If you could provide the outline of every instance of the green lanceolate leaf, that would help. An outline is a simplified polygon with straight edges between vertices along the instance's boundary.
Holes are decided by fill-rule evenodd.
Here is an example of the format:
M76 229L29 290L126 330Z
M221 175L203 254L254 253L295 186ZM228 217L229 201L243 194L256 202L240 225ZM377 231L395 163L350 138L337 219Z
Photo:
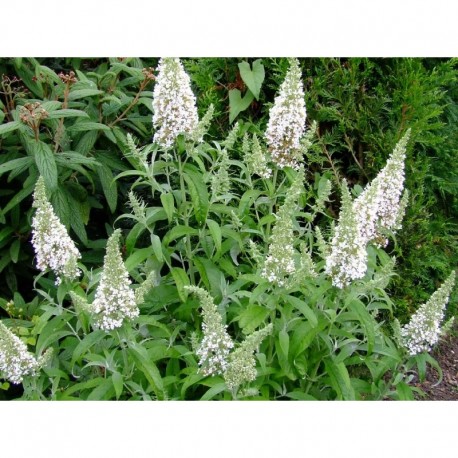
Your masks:
M135 362L137 368L143 373L150 384L158 399L164 399L164 388L163 381L161 377L160 373L157 367L154 363L148 356L147 351L142 347L136 343L132 342L133 343L129 343L129 353L133 358Z
M78 117L82 117L89 118L89 115L85 112L80 110L74 109L64 109L60 110L56 110L49 113L49 114L47 119L58 119L63 118Z
M207 217L209 205L209 198L207 188L200 173L192 171L188 169L184 174L183 177L185 180L188 188L196 218L199 224L203 225Z
M356 314L362 326L365 331L367 339L367 350L368 354L371 354L373 350L375 342L375 321L367 311L365 306L359 299L353 299L349 301L348 308Z
M150 237L151 243L153 250L154 253L156 257L159 262L163 262L164 258L164 255L160 238L155 234L151 234Z
M174 203L174 199L173 194L169 192L170 193L162 193L160 196L161 202L165 211L167 215L168 221L171 222L172 220L175 209Z
M97 170L104 193L111 211L113 213L115 212L117 204L117 186L116 182L113 178L112 170L107 165L103 164L99 166L98 165Z
M33 190L34 190L35 184L33 183L34 184L30 184L15 195L2 210L3 215L6 215L11 209L15 207L23 200L31 194L32 194Z
M210 231L210 233L214 241L217 253L219 253L221 249L222 237L221 229L219 224L215 221L210 219L207 219L206 223Z
M70 101L76 100L87 97L91 97L91 96L103 94L103 91L95 89L81 89L77 90L74 90L70 92L68 99Z
M48 144L40 141L34 143L33 148L34 152L34 156L35 162L40 173L44 178L47 189L52 192L57 188L58 182L58 178L57 167L54 154Z
M6 172L20 168L25 166L29 166L34 162L33 158L29 157L24 157L16 159L7 162L0 165L0 175Z
M128 272L130 272L137 267L147 259L155 252L152 246L146 248L142 248L134 251L125 261L125 266Z
M19 254L21 245L19 240L15 240L10 247L10 253L11 259L13 263L17 263L18 261Z
M254 304L248 306L240 315L239 323L245 334L249 334L255 331L266 319L269 314L269 310L266 308L259 305Z
M330 379L331 385L335 390L339 399L344 400L355 400L355 394L348 372L347 368L343 362L339 363L335 363L331 358L326 358L324 361L327 374L328 374Z
M284 301L290 304L297 309L308 319L310 323L313 327L317 326L318 322L317 318L315 314L305 301L293 296L289 295L284 295Z
M0 126L0 136L16 130L21 126L21 123L18 121L13 121L5 124L1 125Z
M399 400L414 400L414 397L412 389L404 382L400 381L396 386L396 391L399 397Z
M123 390L123 375L116 371L112 373L111 379L115 392L117 400L118 399L119 399L122 394Z
M67 132L85 132L93 130L99 130L110 131L109 127L103 124L95 122L86 121L82 121L75 124L67 129Z
M103 339L106 335L105 331L99 330L95 330L89 334L84 337L78 344L73 351L71 365L73 366L77 361L81 360L86 353L87 353L90 348Z
M265 72L264 67L261 62L261 59L258 59L253 62L251 70L249 62L242 62L238 64L240 74L243 80L256 99L259 100L260 90L265 77Z
M183 303L185 302L188 296L188 292L185 288L185 286L189 286L190 282L187 275L185 270L181 268L171 268L171 272L174 280L177 287L178 294Z

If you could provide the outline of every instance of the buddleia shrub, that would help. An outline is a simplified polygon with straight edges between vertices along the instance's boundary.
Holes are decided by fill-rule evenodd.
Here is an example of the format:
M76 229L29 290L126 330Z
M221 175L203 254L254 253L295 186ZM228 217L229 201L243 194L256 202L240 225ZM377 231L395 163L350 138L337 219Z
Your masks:
M270 60L270 66L278 65L278 73L267 77L265 95L255 83L252 96L271 95L257 123L250 112L239 111L239 120L225 129L225 135L216 137L212 127L213 105L200 114L191 79L179 59L159 59L155 73L116 60L102 61L87 77L113 90L94 88L86 109L102 108L101 136L114 144L110 184L117 192L115 212L101 211L95 238L73 242L74 226L65 225L53 199L53 182L39 166L28 167L32 199L28 212L34 222L31 252L36 254L33 292L28 299L17 292L0 301L4 316L0 336L0 385L6 398L71 400L265 399L320 400L413 399L423 393L411 383L415 374L424 380L428 365L441 369L428 352L450 328L445 309L452 297L455 275L453 263L441 266L447 271L425 300L414 303L418 311L401 321L395 319L400 298L389 293L398 269L393 247L398 247L413 203L408 196L410 161L418 143L409 122L399 126L363 181L348 143L349 155L339 158L339 147L346 134L342 110L349 115L349 125L359 113L349 105L361 80L369 81L376 65L367 60ZM344 80L336 102L328 98L329 107L310 105L314 89L327 98L323 84L309 79L306 66L321 63L328 68L330 81ZM153 90L121 101L116 85L146 85L146 78ZM122 114L136 99L135 105L144 96L155 110L146 117ZM49 142L29 113L32 142ZM77 170L90 183L91 172ZM65 171L64 165L56 176L59 184ZM106 155L97 149L94 161ZM262 73L259 61L255 71Z

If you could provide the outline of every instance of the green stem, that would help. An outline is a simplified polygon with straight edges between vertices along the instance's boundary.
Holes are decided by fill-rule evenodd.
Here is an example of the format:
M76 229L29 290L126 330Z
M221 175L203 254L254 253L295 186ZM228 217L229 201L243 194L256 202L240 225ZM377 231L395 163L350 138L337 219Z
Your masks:
M189 267L188 271L192 284L195 284L195 271L194 266L192 260L193 255L192 250L191 241L189 237L186 237L186 245L185 243L186 255ZM186 192L184 179L183 172L184 163L181 162L181 159L178 155L177 159L178 163L178 169L182 199L182 206L185 207L186 199ZM182 216L184 225L187 227L189 226L189 219L188 215L186 211L184 211Z
M272 215L274 212L274 208L276 201L277 182L278 170L276 167L274 170L272 181L272 185L270 198L269 215ZM270 220L267 224L266 231L266 237L265 237L268 242L269 239L271 234L271 230L272 224Z

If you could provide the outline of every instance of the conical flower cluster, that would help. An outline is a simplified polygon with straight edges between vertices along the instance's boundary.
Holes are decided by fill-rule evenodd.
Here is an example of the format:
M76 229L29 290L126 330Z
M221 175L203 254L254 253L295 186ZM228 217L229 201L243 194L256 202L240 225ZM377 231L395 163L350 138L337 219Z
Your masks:
M426 351L430 351L432 346L437 343L441 334L441 330L440 326L444 316L446 306L455 283L455 272L452 272L443 284L430 298L425 304L421 305L417 311L412 316L408 324L402 327L401 332L401 342L408 352L412 355Z
M101 279L97 288L94 301L89 307L89 311L94 315L94 325L99 328L105 331L109 331L120 327L125 319L133 319L139 315L139 310L136 303L134 291L130 288L131 282L126 268L122 260L122 256L119 247L119 241L121 233L119 229L116 229L108 240Z
M160 145L165 148L172 146L177 136L184 133L191 135L198 125L198 115L196 105L196 99L191 89L189 76L185 71L182 64L178 58L162 58L158 65L159 72L153 94L153 126L156 130L153 140Z
M65 277L71 280L79 276L80 272L77 266L77 261L81 256L73 241L69 236L64 225L60 222L46 196L46 191L43 177L40 177L37 182L34 193L33 207L37 209L32 220L32 243L36 254L37 264L37 268L43 271L49 268L54 271L57 276L56 284L61 284L61 277Z
M385 246L388 242L383 235L383 231L400 229L399 228L407 203L405 198L401 199L404 186L404 165L406 154L406 146L410 136L410 128L403 137L397 144L385 167L381 170L377 176L365 189L353 204L360 229L361 235L366 243L373 241L378 245Z
M228 356L230 351L234 344L226 329L228 327L223 325L221 316L218 312L217 308L208 292L201 288L196 286L187 286L186 289L197 296L200 302L202 308L203 322L202 324L203 338L195 352L199 358L199 371L204 375L220 375L224 373L228 366Z
M39 368L40 367L38 362L35 358L27 349L26 345L20 338L15 335L0 321L0 377L8 380L14 384L18 384L22 382L24 376L35 375Z
M262 277L279 286L286 286L288 277L295 272L295 256L296 252L293 245L295 240L293 219L294 213L297 208L297 202L303 190L304 174L304 168L301 166L290 188L288 189L285 201L277 213L277 219L273 228L268 253L261 273Z
M264 338L271 334L273 327L272 323L264 328L254 332L247 337L241 344L241 345L230 354L228 367L224 374L224 378L228 389L233 390L242 384L248 382L255 380L257 374L256 371L256 361L253 353L257 350Z
M269 113L269 120L265 136L271 155L272 160L278 167L282 168L289 166L297 169L302 159L300 140L305 130L306 111L301 71L297 59L291 59L290 64L290 68L287 73L285 79L280 88L280 93L275 99L274 104Z
M326 265L325 272L331 276L333 285L342 288L350 283L352 280L364 277L367 269L367 253L365 240L361 234L346 181L343 179L342 188L342 204L337 227L331 242L331 251L329 255L326 259Z
M212 192L212 201L217 201L220 197L229 193L231 184L231 180L229 172L230 164L230 159L228 151L233 148L236 142L240 124L236 123L227 136L223 143L224 147L220 152L219 157L215 165L215 169L214 169L210 179Z
M256 134L253 134L252 141L249 140L248 134L245 134L243 141L243 158L249 174L252 175L256 174L265 179L269 178L272 174L272 170L268 167L267 163L267 159L263 151Z

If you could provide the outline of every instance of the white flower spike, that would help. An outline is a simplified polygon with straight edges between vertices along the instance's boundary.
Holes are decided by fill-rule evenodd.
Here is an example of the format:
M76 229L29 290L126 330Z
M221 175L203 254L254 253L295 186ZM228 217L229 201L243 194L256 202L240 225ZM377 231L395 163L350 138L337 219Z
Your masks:
M270 109L269 120L265 136L271 155L272 160L279 168L283 168L287 166L297 169L302 161L302 153L300 141L305 131L306 111L301 71L298 59L290 59L290 68L287 73L285 79L280 88L280 93L275 99L274 106Z
M107 247L101 279L96 291L94 302L88 306L90 311L94 316L94 323L96 327L105 331L109 331L120 327L125 319L133 319L139 315L139 309L138 309L134 291L130 288L131 282L126 268L122 260L121 253L119 249L119 240L121 233L119 229L116 229L108 240Z
M156 130L153 140L164 148L168 148L172 146L177 136L184 133L192 135L198 125L198 115L196 105L196 99L191 88L189 75L185 71L182 64L178 58L162 58L158 66L159 72L153 94L153 126Z
M36 255L38 269L44 271L49 268L54 271L57 276L56 284L61 284L61 277L65 277L72 280L78 277L81 273L77 266L77 261L81 256L73 241L69 236L64 225L60 222L46 196L46 191L43 177L39 177L35 188L33 206L36 210L35 215L32 220L32 242Z

